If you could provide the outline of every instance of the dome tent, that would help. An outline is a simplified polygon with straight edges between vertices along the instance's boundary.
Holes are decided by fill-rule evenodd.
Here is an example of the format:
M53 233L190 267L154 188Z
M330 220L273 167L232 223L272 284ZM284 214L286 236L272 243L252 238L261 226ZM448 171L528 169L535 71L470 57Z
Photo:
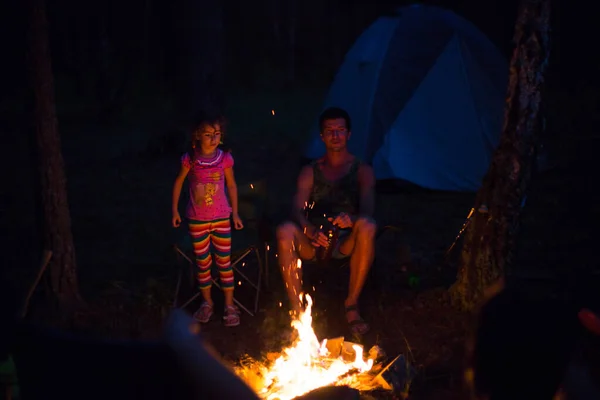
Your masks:
M352 119L352 136L348 144L351 152L374 166L376 179L395 179L404 180L429 189L459 191L476 191L491 162L492 155L498 143L502 128L505 96L508 80L508 62L484 34L466 20L450 11L434 6L413 5L399 8L394 15L381 17L360 36L347 54L330 88L323 107L336 106L348 111ZM316 123L311 132L310 141L305 151L305 157L316 158L324 152Z

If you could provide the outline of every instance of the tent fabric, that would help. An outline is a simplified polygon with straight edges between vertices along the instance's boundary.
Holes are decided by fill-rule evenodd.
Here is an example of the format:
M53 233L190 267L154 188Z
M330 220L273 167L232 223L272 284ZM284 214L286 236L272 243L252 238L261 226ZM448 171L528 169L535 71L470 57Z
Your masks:
M377 179L400 179L430 189L458 191L473 191L478 189L491 161L492 154L499 141L502 128L505 93L508 81L508 63L496 47L468 21L450 11L431 6L415 5L398 9L395 16L380 18L361 35L347 54L330 88L323 107L338 106L348 111L352 119L352 135L348 144L350 152L372 164ZM324 150L319 134L319 127L315 123L304 155L310 158L320 157Z

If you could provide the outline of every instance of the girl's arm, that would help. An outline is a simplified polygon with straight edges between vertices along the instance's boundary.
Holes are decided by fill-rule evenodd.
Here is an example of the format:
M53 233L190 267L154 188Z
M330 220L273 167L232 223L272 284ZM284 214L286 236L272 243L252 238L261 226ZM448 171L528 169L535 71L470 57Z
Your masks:
M236 215L238 214L238 199L237 186L234 175L233 167L229 167L224 170L225 179L231 205L233 214Z
M188 173L190 169L187 165L182 165L180 170L176 178L173 186L172 195L172 212L173 216L177 215L180 196L183 184Z

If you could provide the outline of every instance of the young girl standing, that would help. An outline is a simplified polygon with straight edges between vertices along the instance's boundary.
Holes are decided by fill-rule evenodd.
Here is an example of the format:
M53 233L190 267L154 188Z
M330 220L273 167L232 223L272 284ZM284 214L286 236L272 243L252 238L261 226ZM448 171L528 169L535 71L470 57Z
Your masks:
M190 198L186 211L198 272L198 280L201 293L204 300L201 306L194 314L194 318L202 323L208 322L213 315L214 304L211 295L211 269L213 258L211 254L211 243L215 262L218 268L220 280L225 299L225 306L223 318L225 325L230 327L240 325L240 313L233 303L234 277L230 259L231 251L231 229L230 216L232 217L235 229L242 229L243 225L238 213L238 204L237 189L233 169L234 160L230 153L217 148L222 141L223 118L218 118L213 120L204 118L193 132L191 149L181 157L181 168L173 186L172 201L172 223L174 227L180 226L181 222L178 205L182 187L186 177L189 178L189 190ZM225 190L228 190L229 202Z

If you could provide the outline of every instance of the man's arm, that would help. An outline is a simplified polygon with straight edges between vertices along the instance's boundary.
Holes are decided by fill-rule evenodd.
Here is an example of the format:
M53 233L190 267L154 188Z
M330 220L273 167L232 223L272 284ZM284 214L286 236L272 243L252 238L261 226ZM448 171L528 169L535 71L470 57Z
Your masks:
M294 197L292 215L294 219L298 222L307 236L311 237L314 233L314 226L305 218L305 208L310 197L313 185L313 169L310 165L302 168L298 178L296 193Z
M359 193L360 197L359 204L360 208L359 212L359 216L372 217L374 213L375 205L375 178L373 168L366 164L361 164L358 173Z

